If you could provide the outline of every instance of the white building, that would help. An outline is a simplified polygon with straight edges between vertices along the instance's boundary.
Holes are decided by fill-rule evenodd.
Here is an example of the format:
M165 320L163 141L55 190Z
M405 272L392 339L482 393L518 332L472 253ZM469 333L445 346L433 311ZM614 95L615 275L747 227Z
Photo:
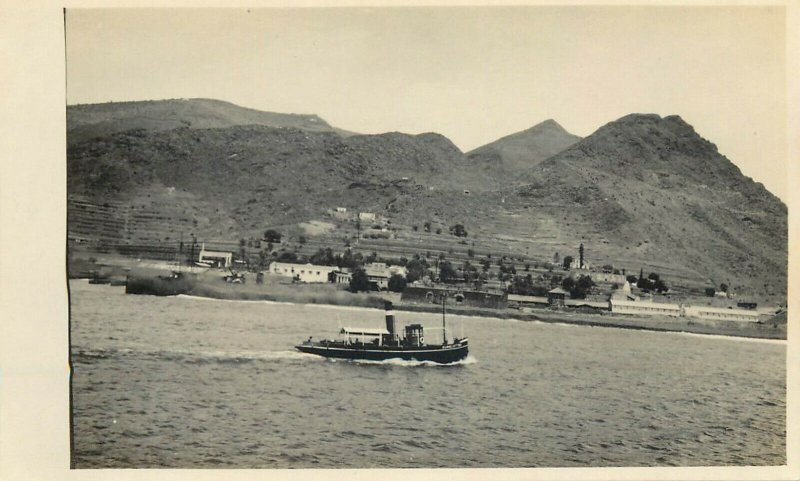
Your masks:
M404 266L388 266L383 263L371 263L365 265L364 269L370 281L375 283L380 289L384 290L388 288L388 280L394 275L399 275L406 278L407 270Z
M324 266L309 264L298 264L275 262L271 262L268 271L272 274L293 278L299 278L300 282L311 283L325 283L329 281L329 273L340 270L335 266Z
M366 221L374 221L376 217L375 213L367 212L359 212L359 220Z
M753 310L719 308L703 306L687 306L685 309L685 315L689 317L694 317L702 319L717 320L724 320L739 321L754 322L758 321L759 313Z
M683 307L677 304L648 302L641 302L626 300L621 300L612 298L609 302L612 313L640 315L662 315L677 317L683 316Z
M198 258L198 263L207 263L213 265L215 264L225 268L231 267L232 261L232 252L206 250L203 242Z

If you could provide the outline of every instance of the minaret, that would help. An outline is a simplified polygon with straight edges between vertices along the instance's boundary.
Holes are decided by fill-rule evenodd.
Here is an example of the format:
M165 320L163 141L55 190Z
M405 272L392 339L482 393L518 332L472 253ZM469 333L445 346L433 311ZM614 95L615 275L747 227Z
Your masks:
M582 242L579 247L579 269L584 269L584 246Z

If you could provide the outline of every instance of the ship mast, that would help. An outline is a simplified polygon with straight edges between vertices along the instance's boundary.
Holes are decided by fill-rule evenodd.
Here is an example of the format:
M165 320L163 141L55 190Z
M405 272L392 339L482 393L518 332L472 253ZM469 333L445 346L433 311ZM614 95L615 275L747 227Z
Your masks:
M447 345L446 328L445 324L446 310L446 294L442 294L442 317L443 341L443 345Z

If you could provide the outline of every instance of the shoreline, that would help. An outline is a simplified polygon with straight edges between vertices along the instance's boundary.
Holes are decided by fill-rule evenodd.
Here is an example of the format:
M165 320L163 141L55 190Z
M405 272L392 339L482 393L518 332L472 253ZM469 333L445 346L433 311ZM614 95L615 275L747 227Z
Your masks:
M509 308L497 310L451 306L447 309L449 314L470 317L479 317L582 326L660 332L669 332L757 339L787 340L787 324L775 322L749 323L660 316L640 317L609 313L589 313L535 309L520 310ZM384 300L391 300L395 311L411 312L440 313L442 306L402 302L397 293L352 293L324 285L238 285L201 282L188 288L186 292L179 292L173 295L199 299L247 302L268 302L306 305L382 309Z

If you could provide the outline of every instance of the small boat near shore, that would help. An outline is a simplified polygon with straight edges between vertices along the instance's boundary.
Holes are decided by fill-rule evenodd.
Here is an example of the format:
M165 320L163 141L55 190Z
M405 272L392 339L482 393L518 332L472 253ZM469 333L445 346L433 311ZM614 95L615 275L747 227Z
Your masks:
M391 302L385 301L386 319L386 329L369 329L344 327L340 329L341 339L315 341L311 338L294 348L301 352L339 359L380 361L392 359L427 361L442 364L448 364L460 361L468 356L468 338L456 338L448 342L445 321L446 313L443 299L442 312L442 339L440 343L426 343L422 324L410 324L405 326L402 336L397 332Z

